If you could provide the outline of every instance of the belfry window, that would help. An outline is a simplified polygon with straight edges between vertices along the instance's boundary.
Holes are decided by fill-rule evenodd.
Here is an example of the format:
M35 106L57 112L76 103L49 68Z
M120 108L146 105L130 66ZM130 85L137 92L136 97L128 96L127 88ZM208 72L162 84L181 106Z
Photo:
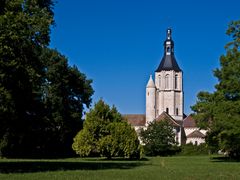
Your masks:
M166 108L166 113L169 114L169 108Z
M169 75L166 75L165 78L165 89L169 89Z
M178 109L177 107L176 109L176 115L178 115L179 114Z
M167 52L170 53L171 52L171 48L169 47L167 47Z
M178 89L178 75L175 75L175 89Z

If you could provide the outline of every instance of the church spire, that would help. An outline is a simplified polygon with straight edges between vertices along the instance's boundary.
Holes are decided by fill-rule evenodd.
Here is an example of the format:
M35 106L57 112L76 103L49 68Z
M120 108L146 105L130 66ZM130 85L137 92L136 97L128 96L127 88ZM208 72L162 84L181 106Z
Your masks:
M174 55L174 41L172 39L172 31L169 27L167 30L167 35L166 39L164 43L164 55L158 68L156 71L157 72L159 72L163 70L173 70L177 72L180 72L181 70L178 65Z
M174 54L174 43L171 36L171 29L167 29L167 37L164 43L165 55L169 55Z
M169 29L171 28L167 29L167 39L170 40L171 38L171 29Z

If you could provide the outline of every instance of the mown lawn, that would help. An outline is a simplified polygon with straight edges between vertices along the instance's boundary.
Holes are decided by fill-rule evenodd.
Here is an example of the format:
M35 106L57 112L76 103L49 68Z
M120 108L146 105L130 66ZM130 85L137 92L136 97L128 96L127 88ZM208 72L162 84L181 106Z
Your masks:
M104 159L92 158L80 159L82 158L52 160L32 160L0 159L0 180L9 179L25 179L23 180L46 179L68 180L75 179L97 179L108 180L123 179L138 180L145 179L149 180L160 179L184 179L188 180L197 179L240 179L240 162L228 162L217 159L213 159L207 156L177 156L173 157L161 157L147 158L144 160L138 161L114 160L109 161Z

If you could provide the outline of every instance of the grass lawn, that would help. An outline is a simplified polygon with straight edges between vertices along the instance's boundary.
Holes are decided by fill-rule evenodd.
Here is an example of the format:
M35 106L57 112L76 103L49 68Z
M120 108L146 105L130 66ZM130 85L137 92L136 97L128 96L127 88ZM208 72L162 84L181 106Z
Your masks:
M74 179L97 179L108 180L123 179L138 180L145 179L149 180L160 179L173 179L177 180L182 179L190 180L195 179L240 179L240 162L228 162L217 159L212 159L207 156L176 156L172 157L159 157L149 158L139 161L115 160L110 160L112 161L96 158L83 158L44 160L0 159L0 180L9 179L22 179L26 180L43 179L43 180L48 179L67 180Z

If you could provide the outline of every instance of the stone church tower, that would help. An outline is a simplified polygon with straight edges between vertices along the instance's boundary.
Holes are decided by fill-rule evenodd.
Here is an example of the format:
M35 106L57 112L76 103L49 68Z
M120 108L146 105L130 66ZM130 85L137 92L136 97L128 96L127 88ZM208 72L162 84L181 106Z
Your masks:
M205 142L206 130L200 129L197 126L195 121L191 115L187 116L184 113L183 75L182 71L178 65L174 55L174 43L171 36L171 29L167 29L167 36L164 42L164 54L159 66L156 70L154 80L151 74L146 87L146 114L130 114L124 115L130 125L131 124L138 134L142 129L146 129L149 123L153 121L159 122L165 120L169 122L173 129L175 136L175 140L179 145L184 144L192 143L198 145Z
M183 84L183 80L182 71L178 65L174 55L174 43L171 36L171 29L167 29L167 37L164 43L164 55L161 61L159 66L155 72L155 83L153 80L151 75L147 84L146 89L146 124L156 119L164 112L171 116L174 120L178 121L182 121L184 117L184 109Z

